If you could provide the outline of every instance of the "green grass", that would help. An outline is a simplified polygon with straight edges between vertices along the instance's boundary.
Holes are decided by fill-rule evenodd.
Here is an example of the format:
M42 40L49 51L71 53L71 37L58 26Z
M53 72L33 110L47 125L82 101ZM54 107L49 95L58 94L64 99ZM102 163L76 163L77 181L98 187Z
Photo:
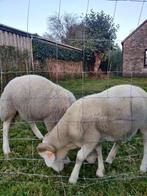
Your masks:
M122 84L130 84L137 85L141 87L147 91L147 78L128 78L118 77L106 78L105 80L91 79L90 79L86 77L85 78L81 80L82 79L75 79L63 81L59 81L59 84L64 87L68 89L74 93L77 98L79 98L88 94L96 93L100 92L105 89L115 85Z
M74 165L73 162L68 165L66 165L64 170L59 175L51 169L46 167L43 160L37 155L36 147L39 142L33 134L29 127L26 123L17 121L11 128L10 135L10 144L12 152L11 153L11 160L6 161L3 156L2 149L2 130L0 133L0 196L15 195L21 196L29 195L38 196L47 195L51 196L66 195L102 196L119 195L126 196L138 195L136 196L147 195L147 174L140 174L139 168L143 154L143 148L141 134L137 134L131 141L126 143L119 151L116 158L111 166L106 164L106 168L105 177L101 179L96 178L96 172L97 164L84 164L80 172L80 179L76 185L72 185L68 184L68 179ZM59 81L59 84L70 90L79 98L85 95L99 92L111 86L119 84L130 84L139 85L147 91L147 78L113 78L102 80L84 78L84 80L79 79L63 81ZM113 143L103 143L103 149L104 157L105 159ZM44 126L39 122L38 127L45 135L46 131ZM72 151L69 155L74 162L77 151ZM19 141L19 138L26 138L24 139Z

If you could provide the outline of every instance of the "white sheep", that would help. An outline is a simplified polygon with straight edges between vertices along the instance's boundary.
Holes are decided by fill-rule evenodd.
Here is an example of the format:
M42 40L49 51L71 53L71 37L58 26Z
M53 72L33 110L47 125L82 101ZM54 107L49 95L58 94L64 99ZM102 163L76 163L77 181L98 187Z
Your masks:
M104 168L101 145L101 142L105 140L110 141L125 141L130 138L136 133L139 128L142 129L144 136L144 157L142 161L141 168L144 168L143 171L147 171L147 132L144 128L147 124L147 93L142 89L138 87L130 85L118 85L102 92L98 94L95 94L88 96L82 98L73 103L67 110L56 126L54 127L52 131L44 136L43 143L39 144L37 148L39 153L44 159L47 166L52 168L58 172L62 170L64 166L63 160L69 150L79 147L81 148L77 154L76 163L74 168L69 179L69 183L76 183L79 175L79 173L82 163L92 151L96 149L98 156L98 168L96 174L98 176L103 176Z
M32 130L36 136L40 139L44 138L43 137L36 125L35 122L39 121L43 121L48 131L50 131L55 125L63 115L68 107L76 100L74 96L71 92L41 76L35 75L27 75L23 76L17 77L9 82L6 86L1 96L0 103L0 116L3 123L3 152L7 158L10 150L8 138L8 134L10 125L14 117L19 114L21 118L30 124Z

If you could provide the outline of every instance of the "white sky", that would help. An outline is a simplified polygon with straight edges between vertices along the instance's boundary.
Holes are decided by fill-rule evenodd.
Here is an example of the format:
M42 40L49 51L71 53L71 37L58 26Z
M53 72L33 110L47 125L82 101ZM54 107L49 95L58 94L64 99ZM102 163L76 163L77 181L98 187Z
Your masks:
M115 23L120 25L117 35L117 42L121 42L127 35L137 27L138 21L140 14L141 9L143 2L135 2L125 1L127 2L118 1L117 4L115 16L114 21ZM59 10L59 0L30 0L30 4L29 21L28 31L32 33L37 33L40 35L47 31L47 18L52 15ZM28 4L29 0L0 0L0 23L23 30L27 31L27 16ZM61 0L61 15L65 13L74 13L78 15L85 14L87 4L87 0ZM115 3L114 1L104 0L89 0L89 10L92 9L98 12L102 10L107 14L113 16L114 13ZM145 2L144 5L142 14L140 20L141 24L147 17L147 2Z

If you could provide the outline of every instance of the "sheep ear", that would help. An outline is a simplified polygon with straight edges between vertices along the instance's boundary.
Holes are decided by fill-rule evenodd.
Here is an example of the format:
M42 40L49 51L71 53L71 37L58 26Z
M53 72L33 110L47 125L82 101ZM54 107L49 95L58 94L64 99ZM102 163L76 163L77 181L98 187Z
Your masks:
M55 154L54 153L50 151L46 151L47 156L49 161L52 162L55 160Z
M38 152L40 153L41 152L49 150L48 149L48 145L44 143L40 143L37 147Z
M54 147L52 146L50 146L45 143L40 143L37 147L37 151L40 153L46 151L50 151L54 153L55 151Z
M55 159L55 154L53 152L49 151L43 151L45 152L41 152L39 153L42 158L43 158L45 162L48 167L51 167Z
M46 144L42 143L38 145L37 148L39 155L43 158L45 162L48 167L52 167L51 166L55 159L55 155L54 152L50 151L53 150L54 150L54 149Z

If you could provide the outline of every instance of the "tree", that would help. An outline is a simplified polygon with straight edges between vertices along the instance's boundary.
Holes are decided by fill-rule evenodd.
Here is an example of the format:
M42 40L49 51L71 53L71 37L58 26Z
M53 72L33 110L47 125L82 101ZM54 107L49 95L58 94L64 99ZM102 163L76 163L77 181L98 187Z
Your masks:
M114 75L120 76L122 73L122 51L118 44L116 44L113 49L108 52L105 56L105 57L102 61L100 67L101 67L103 72L107 72L108 71L112 73Z
M110 51L108 59L110 67L109 65L109 67L110 71L114 73L115 75L118 74L116 75L121 75L122 69L122 52L119 46L117 45L114 46L116 47L112 48L114 49Z
M65 14L59 18L57 14L54 15L48 18L48 28L49 32L52 32L49 35L53 37L56 41L67 44L74 46L78 46L79 45L77 41L78 37L81 36L81 27L82 23L79 21L79 17L77 15L73 14Z
M55 38L51 35L49 33L45 32L43 35L43 37L49 39L51 41L55 41Z
M116 34L118 27L113 22L113 18L108 15L103 12L103 11L95 13L92 9L91 12L84 17L80 17L74 14L65 14L59 18L57 14L54 15L48 18L48 29L50 33L51 36L58 41L62 42L63 43L71 43L71 40L77 40L81 42L83 47L89 48L93 51L96 52L102 52L102 53L107 51L111 48L113 47L114 41L116 38Z
M118 27L113 22L113 18L103 12L103 11L95 13L92 9L90 13L86 15L85 19L86 33L86 37L87 41L86 46L95 52L104 53L113 48L114 42L114 41L116 38L116 34Z
M86 44L85 43L86 48L90 48L94 53L95 57L95 64L93 65L93 69L92 71L96 72L96 73L100 71L100 66L101 62L104 57L108 52L110 50L114 47L114 42L116 38L116 34L118 27L113 22L113 18L103 12L103 11L95 13L92 9L90 13L86 15L85 20Z
M90 66L91 71L98 72L100 67L101 62L105 55L106 54L107 54L109 50L113 49L114 45L114 42L116 38L116 33L118 29L118 25L114 25L113 18L103 12L104 11L98 12L94 12L92 9L89 14L88 14L84 17L79 17L75 15L71 14L67 14L63 16L60 18L56 15L49 17L49 30L52 34L51 35L57 40L63 43L82 48L84 51L84 60L88 60L89 64L90 62L90 56L91 58L91 63L94 62L93 66ZM95 57L95 61L93 61L93 54Z

